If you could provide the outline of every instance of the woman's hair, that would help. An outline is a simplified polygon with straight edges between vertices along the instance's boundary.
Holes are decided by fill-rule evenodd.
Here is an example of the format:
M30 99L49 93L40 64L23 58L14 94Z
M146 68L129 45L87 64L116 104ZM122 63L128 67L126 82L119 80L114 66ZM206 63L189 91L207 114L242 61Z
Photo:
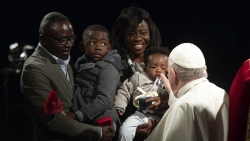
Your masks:
M205 77L207 78L207 75L206 66L204 66L200 68L195 69L185 68L175 63L169 58L168 60L168 64L169 72L172 67L176 72L178 76L181 81L186 82L200 78Z
M136 7L129 7L123 9L117 19L112 29L111 36L111 43L114 49L117 49L122 58L127 60L126 54L127 50L126 51L127 48L124 42L124 34L128 27L132 25L132 30L135 30L136 28L143 20L148 24L150 33L150 43L148 47L146 48L149 48L153 46L160 46L161 42L161 36L159 31L148 12L143 9Z
M167 47L163 47L155 46L153 47L152 47L146 50L144 54L144 59L145 67L146 67L148 62L149 56L155 54L159 54L166 55L168 58L170 53Z

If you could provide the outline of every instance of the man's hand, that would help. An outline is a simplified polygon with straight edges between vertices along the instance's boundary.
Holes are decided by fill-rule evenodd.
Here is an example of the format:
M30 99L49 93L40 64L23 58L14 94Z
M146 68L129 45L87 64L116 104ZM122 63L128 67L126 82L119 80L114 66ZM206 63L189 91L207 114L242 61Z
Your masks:
M114 131L114 127L112 126L101 126L102 130L102 136L101 141L112 141L112 138L115 136Z
M154 119L152 121L151 119L148 123L139 125L136 130L136 134L134 139L135 141L142 140L146 139L149 135L151 132L155 127L158 123L158 120Z
M165 95L160 95L162 96L152 97L146 100L146 103L154 101L155 101L157 102L147 107L146 109L152 109L156 111L160 111L167 110L169 107L168 102L169 96Z
M79 120L75 113L69 112L64 113L70 118L75 119L73 120L78 120L79 122Z
M123 113L119 110L117 108L117 112L119 116L123 116Z

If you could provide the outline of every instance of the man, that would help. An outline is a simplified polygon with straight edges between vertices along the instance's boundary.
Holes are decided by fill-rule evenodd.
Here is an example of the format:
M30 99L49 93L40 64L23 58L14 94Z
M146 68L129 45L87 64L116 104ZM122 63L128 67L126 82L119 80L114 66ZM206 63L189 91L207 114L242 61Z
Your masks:
M34 126L34 140L89 140L110 140L114 136L113 132L114 130L112 126L99 127L91 126L86 124L80 123L76 120L74 120L60 113L58 114L46 114L43 107L47 97L51 90L55 90L59 99L63 104L63 110L66 114L69 113L72 103L74 81L73 72L73 67L70 62L70 51L76 39L73 28L68 18L61 14L56 12L53 12L46 15L41 22L39 30L40 34L39 38L40 42L35 51L25 62L21 78L21 88L29 108L32 114Z
M170 108L166 112L159 123L148 137L146 141L186 141L227 141L228 132L229 110L229 96L224 90L211 83L207 79L207 74L206 70L205 59L200 49L192 43L183 43L173 49L173 50L170 54L169 60L168 75L169 83L166 77L162 75L164 82L166 88L170 82L170 86L175 93L170 92L169 103ZM155 108L155 104L150 108ZM149 101L155 98L151 98Z

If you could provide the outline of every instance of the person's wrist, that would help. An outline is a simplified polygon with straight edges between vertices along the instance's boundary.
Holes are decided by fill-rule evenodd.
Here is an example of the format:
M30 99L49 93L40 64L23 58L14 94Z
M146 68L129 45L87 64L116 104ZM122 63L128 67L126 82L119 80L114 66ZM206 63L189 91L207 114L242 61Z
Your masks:
M76 116L81 123L83 120L83 113L81 111L77 111L75 112Z
M81 111L79 110L75 112L76 116L80 122L82 122L88 119L87 116Z

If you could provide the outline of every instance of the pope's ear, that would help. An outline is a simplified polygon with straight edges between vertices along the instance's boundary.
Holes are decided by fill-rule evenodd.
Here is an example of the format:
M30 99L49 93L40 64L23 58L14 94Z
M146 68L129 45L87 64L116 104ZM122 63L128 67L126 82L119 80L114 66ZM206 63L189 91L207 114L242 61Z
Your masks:
M176 75L176 74L173 68L170 69L170 70L174 78Z
M170 70L172 74L172 78L174 83L177 85L178 85L179 79L174 69L172 67L171 70Z
M81 51L81 52L85 53L85 47L83 43L81 42L79 43L79 47Z

